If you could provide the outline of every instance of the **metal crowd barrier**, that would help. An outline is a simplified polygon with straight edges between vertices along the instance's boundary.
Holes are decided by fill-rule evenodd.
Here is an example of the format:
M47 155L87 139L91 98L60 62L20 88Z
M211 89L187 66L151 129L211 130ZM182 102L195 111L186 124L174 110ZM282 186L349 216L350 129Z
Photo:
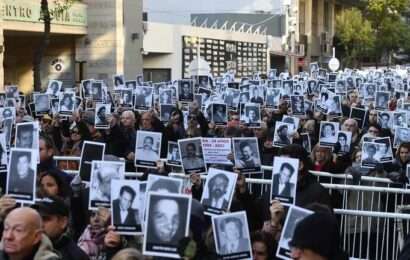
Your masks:
M312 171L310 173L318 178L324 188L328 189L333 201L336 205L334 212L338 217L340 228L341 241L343 248L352 257L360 259L397 259L399 253L405 238L410 231L410 215L403 210L406 209L410 214L410 205L405 208L406 197L410 197L410 189L395 187L393 182L386 178L382 178L366 176L362 176L359 183L354 184L352 176L344 174L334 174L322 172ZM263 174L259 175L250 174L246 175L246 181L251 191L252 189L261 194L269 190L271 183L272 166L262 166ZM56 156L54 160L61 161L80 161L80 157L60 156ZM180 178L190 178L182 173L173 172L168 175ZM126 172L126 176L131 176L136 177L143 175L140 173L130 172ZM74 174L78 174L78 169L74 170L66 170L67 173ZM206 175L201 175L201 178L206 178Z

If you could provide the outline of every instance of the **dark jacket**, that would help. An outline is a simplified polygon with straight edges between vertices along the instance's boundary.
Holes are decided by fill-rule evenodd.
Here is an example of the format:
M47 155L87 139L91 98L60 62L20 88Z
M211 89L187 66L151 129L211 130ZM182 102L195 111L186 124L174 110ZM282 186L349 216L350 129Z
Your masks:
M53 242L54 249L58 252L62 260L87 260L89 259L88 255L77 246L77 245L67 233L64 233L58 240Z
M327 206L332 209L332 201L328 191L318 182L317 182L316 178L309 173L307 173L303 178L298 180L297 186L296 199L296 205L301 207L305 207L312 203L318 203L323 204Z

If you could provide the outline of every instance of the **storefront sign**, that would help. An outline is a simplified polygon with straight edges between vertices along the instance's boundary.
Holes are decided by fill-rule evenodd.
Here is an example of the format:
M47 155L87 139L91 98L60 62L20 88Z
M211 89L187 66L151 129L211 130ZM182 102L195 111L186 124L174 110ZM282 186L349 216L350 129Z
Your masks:
M1 4L1 15L4 21L16 21L38 23L44 22L40 19L40 14L41 6L40 1L20 0L3 0ZM87 7L85 4L77 3L70 5L65 11L57 13L54 5L52 1L49 1L49 10L52 15L52 19L51 23L54 24L76 26L87 26Z

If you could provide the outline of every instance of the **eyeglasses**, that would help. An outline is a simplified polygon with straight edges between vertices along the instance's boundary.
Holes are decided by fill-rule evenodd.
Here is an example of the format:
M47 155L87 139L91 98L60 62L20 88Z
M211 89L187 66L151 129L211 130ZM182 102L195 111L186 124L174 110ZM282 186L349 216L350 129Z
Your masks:
M70 134L79 134L79 131L70 131Z

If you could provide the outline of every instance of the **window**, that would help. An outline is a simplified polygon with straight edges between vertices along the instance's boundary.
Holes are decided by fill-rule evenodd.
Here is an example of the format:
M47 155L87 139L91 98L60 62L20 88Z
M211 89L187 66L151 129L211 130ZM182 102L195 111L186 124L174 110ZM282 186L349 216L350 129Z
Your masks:
M143 71L144 81L151 81L155 83L160 82L164 82L171 81L171 69L144 69Z

